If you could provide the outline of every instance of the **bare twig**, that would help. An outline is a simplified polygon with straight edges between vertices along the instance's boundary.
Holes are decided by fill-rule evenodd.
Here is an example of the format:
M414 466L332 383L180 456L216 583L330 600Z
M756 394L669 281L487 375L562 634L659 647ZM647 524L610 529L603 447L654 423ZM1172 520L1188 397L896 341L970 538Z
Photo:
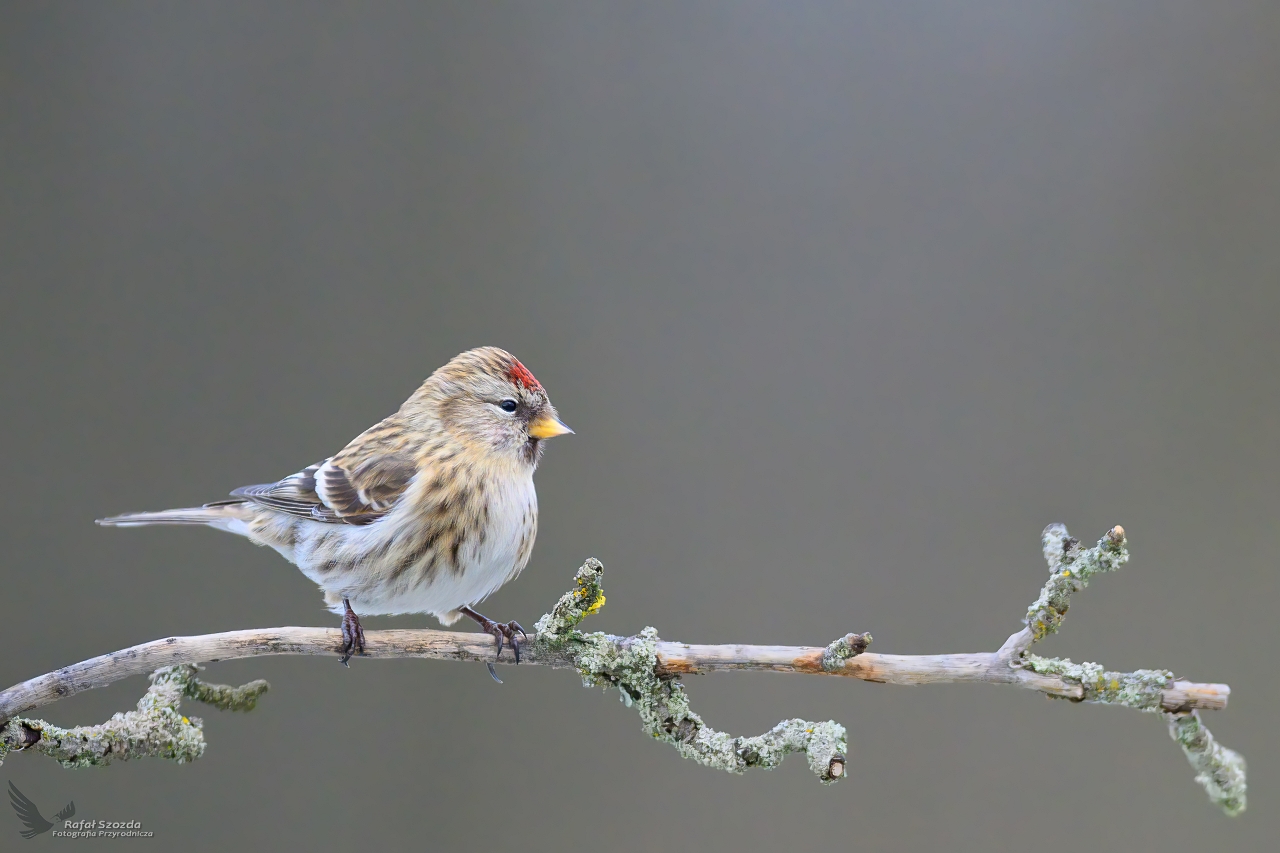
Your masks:
M587 684L618 688L625 703L638 709L646 731L696 761L733 772L777 765L788 752L805 751L812 769L823 782L833 782L845 775L846 731L840 724L789 720L754 738L733 737L710 728L690 707L680 676L730 670L774 671L839 676L892 684L976 682L1013 685L1061 698L1163 712L1211 798L1232 815L1244 809L1245 767L1238 754L1217 744L1194 712L1226 708L1230 687L1181 680L1165 670L1106 671L1101 665L1028 654L1030 646L1060 628L1072 595L1098 573L1115 570L1128 559L1123 529L1115 527L1092 548L1082 549L1061 525L1050 525L1042 537L1051 576L1027 613L1026 624L994 652L933 655L887 655L866 652L872 636L851 633L824 647L737 645L692 645L660 640L652 627L630 637L578 632L577 625L604 604L601 563L589 559L575 576L575 585L537 625L534 639L524 648L524 664L577 669ZM0 756L12 749L38 749L76 767L104 763L113 758L160 754L190 761L204 750L198 722L190 723L177 712L177 698L184 695L227 708L248 710L266 686L263 681L237 688L205 685L180 665L267 655L333 655L341 642L337 629L289 627L161 639L95 658L28 680L0 693ZM199 749L156 749L147 738L106 738L110 746L68 753L65 745L89 730L65 730L16 716L64 697L157 669L155 684L181 683L181 689L159 702L194 730ZM493 659L491 636L421 629L366 632L367 658L416 657L481 662ZM159 730L182 733L166 715Z

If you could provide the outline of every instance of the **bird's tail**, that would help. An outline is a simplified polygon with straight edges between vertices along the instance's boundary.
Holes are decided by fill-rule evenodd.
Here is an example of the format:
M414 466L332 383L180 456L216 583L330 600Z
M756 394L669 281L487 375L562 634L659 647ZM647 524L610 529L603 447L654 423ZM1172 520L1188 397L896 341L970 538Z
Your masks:
M170 509L162 511L130 513L96 520L97 525L113 527L129 527L153 525L208 525L216 527L225 527L231 522L241 519L239 508L243 506L243 501L225 501L198 507Z

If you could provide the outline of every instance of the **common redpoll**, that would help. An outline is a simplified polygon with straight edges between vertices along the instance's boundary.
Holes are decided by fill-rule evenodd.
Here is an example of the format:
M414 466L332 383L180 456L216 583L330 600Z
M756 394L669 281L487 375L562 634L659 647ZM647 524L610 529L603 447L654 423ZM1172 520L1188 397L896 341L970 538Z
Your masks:
M429 613L448 626L465 614L494 636L500 656L505 638L519 662L518 622L495 623L472 608L517 575L528 562L536 534L537 502L533 478L546 439L573 432L560 421L542 385L512 354L493 346L462 352L431 375L395 413L359 435L339 453L275 483L242 487L231 492L232 498L198 507L121 515L97 521L110 527L158 524L205 525L234 533L275 549L321 587L328 609L342 615L342 663L363 652L363 632L355 610L367 614Z

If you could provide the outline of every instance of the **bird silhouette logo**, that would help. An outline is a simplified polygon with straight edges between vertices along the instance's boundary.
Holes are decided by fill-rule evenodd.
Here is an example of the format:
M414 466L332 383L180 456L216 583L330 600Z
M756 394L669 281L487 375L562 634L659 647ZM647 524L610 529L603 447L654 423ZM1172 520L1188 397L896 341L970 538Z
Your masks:
M30 839L51 829L57 821L64 821L75 815L75 805L73 801L68 803L63 809L56 814L53 822L45 819L35 804L9 781L9 797L12 805L20 820L28 828L19 831L23 838Z

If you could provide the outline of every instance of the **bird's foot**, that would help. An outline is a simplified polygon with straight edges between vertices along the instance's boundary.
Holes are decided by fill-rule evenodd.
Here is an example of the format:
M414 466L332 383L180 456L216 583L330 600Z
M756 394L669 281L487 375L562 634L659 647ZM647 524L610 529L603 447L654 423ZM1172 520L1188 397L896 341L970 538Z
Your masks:
M516 664L520 663L520 639L516 636L517 632L527 641L527 634L520 624L514 620L506 623L499 623L489 619L468 606L460 607L460 612L472 619L480 626L482 630L494 636L496 644L495 661L499 659L504 645L504 639L512 649ZM490 674L498 683L503 683L497 675L492 662L488 662L488 667Z
M343 602L345 611L341 622L342 641L340 662L345 666L353 655L365 655L364 634L363 629L358 616L352 609L348 599L344 598Z

